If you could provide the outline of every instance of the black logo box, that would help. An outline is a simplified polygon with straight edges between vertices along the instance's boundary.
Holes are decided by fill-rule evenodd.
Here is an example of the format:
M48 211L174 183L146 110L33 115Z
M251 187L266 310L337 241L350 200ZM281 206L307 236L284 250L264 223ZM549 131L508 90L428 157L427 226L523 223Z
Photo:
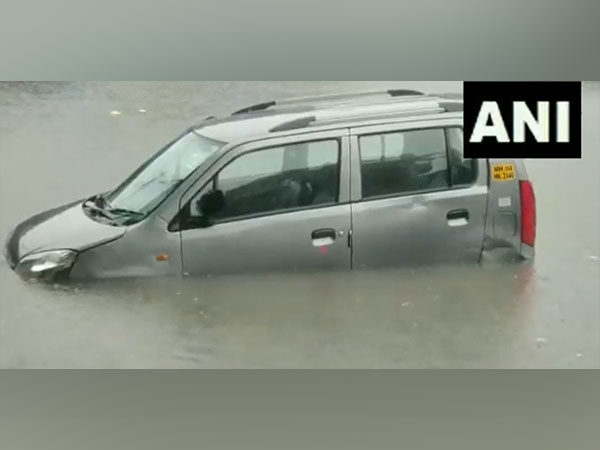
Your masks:
M581 158L581 82L470 82L464 82L464 153L466 158ZM533 115L537 118L537 104L540 100L550 102L550 142L537 142L530 130L525 126L525 143L513 143L513 102L525 102ZM480 143L470 142L476 121L484 101L497 101L510 142L506 143L499 142L493 137L484 137ZM556 102L569 102L569 121L570 131L569 142L555 142L557 122Z

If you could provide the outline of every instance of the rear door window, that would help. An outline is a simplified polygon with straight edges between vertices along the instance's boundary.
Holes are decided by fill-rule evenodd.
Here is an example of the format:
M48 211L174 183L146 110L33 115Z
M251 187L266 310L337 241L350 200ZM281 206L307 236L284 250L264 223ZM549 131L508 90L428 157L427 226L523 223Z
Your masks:
M441 190L453 187L470 185L475 180L476 172L475 160L463 159L463 134L461 128L431 128L369 135L359 137L360 158L361 162L362 194L363 199Z
M362 191L363 198L370 198L398 194L440 189L449 187L448 171L444 131L443 129L426 129L365 136L359 138L361 161Z

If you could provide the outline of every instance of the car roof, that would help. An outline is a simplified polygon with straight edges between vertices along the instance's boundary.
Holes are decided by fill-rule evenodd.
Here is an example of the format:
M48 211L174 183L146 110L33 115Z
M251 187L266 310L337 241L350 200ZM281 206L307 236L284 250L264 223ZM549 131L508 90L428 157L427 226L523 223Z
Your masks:
M375 121L410 119L420 115L439 115L458 112L462 113L463 107L462 94L440 94L428 95L414 90L390 90L384 91L305 97L263 102L243 108L223 118L210 117L193 127L204 136L224 142L232 142L282 134L309 128L315 130L353 126Z

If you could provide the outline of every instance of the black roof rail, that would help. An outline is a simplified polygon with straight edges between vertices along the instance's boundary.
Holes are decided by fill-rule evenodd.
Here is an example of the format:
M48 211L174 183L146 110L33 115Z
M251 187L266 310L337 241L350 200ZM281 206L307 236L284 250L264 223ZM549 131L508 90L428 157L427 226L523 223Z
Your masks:
M331 94L312 96L284 99L279 102L273 101L263 102L243 108L232 113L232 115L236 115L259 111L267 109L278 104L285 105L283 104L306 103L312 101L316 102L330 100L341 100L347 98L355 98L382 95L386 94L392 97L407 96L416 96L425 95L423 92L415 90L405 89L390 89L386 91L380 91L351 93Z
M462 102L452 101L443 101L439 104L441 108L442 108L447 112L460 112L464 111L464 107Z
M402 96L424 95L425 95L423 92L414 90L404 89L390 89L386 92L391 96L393 97Z
M232 115L236 115L253 112L263 110L275 105L277 103L274 101L268 101L270 102L265 102L256 104L236 111L232 113Z
M440 100L440 107L444 109L447 112L464 112L463 93L441 93L436 95Z
M462 101L464 97L462 93L439 93L437 94L433 94L436 96L443 99L454 100L460 100Z
M316 116L307 116L285 122L282 123L270 129L269 132L278 132L285 131L307 127L312 122L316 121Z

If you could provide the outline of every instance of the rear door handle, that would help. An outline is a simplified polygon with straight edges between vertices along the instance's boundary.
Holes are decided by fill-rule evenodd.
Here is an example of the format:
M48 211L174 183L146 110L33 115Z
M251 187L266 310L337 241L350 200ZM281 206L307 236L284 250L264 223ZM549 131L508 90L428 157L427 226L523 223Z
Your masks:
M333 244L336 238L336 233L335 229L331 228L324 228L322 229L318 229L313 231L311 235L313 246L320 247Z
M311 236L313 240L317 239L330 238L333 240L337 239L336 238L336 231L332 228L325 228L321 229L318 229L313 231L311 235Z
M468 210L464 209L458 209L456 210L452 210L447 213L447 217L448 225L452 227L460 226L464 226L468 224L469 214Z

